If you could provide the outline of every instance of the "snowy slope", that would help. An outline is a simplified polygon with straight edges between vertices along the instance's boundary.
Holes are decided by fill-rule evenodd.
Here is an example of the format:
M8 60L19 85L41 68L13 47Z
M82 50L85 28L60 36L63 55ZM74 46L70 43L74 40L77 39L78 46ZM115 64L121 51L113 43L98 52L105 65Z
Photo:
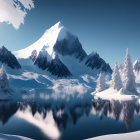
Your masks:
M65 31L64 27L60 25L62 24L59 22L53 26L48 30L46 30L46 31L42 37L36 42L30 46L24 49L14 52L14 53L18 59L21 58L25 58L23 59L29 58L34 50L38 51L37 52L37 56L38 55L40 51L46 51L48 54L48 58L49 60L53 58L55 54L54 55L53 47L55 44L57 40L58 39L62 39L64 37ZM61 34L59 34L60 32L61 30Z
M18 59L21 58L25 58L23 59L29 58L34 50L36 50L36 55L38 56L40 52L45 52L47 56L48 60L54 59L56 51L62 53L63 53L64 49L68 51L64 53L71 53L80 47L73 44L74 45L71 45L75 40L80 44L76 36L72 35L61 23L60 21L50 28L51 29L46 30L42 37L36 42L32 45L24 49L14 52L14 53ZM68 40L68 45L63 46L66 48L61 48L64 47L59 44L59 42ZM85 54L83 55L86 55L86 53L84 52Z
M86 139L89 140L139 140L140 138L140 131L138 131L136 132L127 133L121 134L116 134L101 136L93 138Z

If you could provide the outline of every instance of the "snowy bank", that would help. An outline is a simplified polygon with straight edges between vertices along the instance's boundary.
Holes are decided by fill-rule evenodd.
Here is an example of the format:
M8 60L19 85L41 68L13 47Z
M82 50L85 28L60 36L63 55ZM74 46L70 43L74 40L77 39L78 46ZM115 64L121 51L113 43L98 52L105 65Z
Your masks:
M121 134L117 134L109 135L101 136L93 138L87 139L88 140L139 140L140 138L140 131L135 132Z
M34 140L32 139L25 137L13 135L0 134L0 140Z
M138 93L130 93L126 91L125 91L122 89L118 91L112 88L110 88L101 92L96 93L92 93L91 92L92 96L93 94L95 99L100 98L104 100L117 100L124 101L138 99L139 98Z

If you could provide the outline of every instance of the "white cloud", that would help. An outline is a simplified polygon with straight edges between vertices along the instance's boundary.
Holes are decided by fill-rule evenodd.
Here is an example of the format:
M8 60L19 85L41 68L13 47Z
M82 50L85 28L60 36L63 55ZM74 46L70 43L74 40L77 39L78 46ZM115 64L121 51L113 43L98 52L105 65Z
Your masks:
M23 25L24 23L24 18L26 17L27 13L27 11L32 9L33 7L34 9L34 4L33 0L0 0L0 20L1 24L3 22L9 23L7 24L12 24L15 29L18 29L22 23Z

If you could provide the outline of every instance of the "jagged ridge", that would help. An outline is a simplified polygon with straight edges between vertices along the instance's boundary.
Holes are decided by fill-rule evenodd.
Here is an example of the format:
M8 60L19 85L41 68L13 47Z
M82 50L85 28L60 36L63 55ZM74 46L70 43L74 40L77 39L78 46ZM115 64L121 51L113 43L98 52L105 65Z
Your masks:
M73 75L71 73L66 66L62 63L58 57L59 56L55 56L55 58L50 61L47 60L47 54L43 52L40 52L38 56L37 57L36 52L35 49L32 53L31 59L32 59L35 65L36 65L43 70L47 70L53 75L55 75L59 77L65 77Z
M92 68L93 69L101 69L102 71L112 73L112 70L110 66L108 66L110 65L106 63L99 55L99 54L92 52L94 53L89 54L87 57L87 59L85 63L87 66Z
M0 62L7 64L8 66L14 69L20 69L21 67L15 56L3 46L0 48Z

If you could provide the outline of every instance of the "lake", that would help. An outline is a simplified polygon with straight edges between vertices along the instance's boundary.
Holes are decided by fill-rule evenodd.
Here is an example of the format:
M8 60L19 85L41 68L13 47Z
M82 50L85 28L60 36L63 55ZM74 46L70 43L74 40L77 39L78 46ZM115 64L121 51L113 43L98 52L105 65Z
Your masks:
M0 122L1 120L0 129L0 133L3 133L15 135L19 135L31 138L38 140L81 140L102 135L111 134L122 133L140 130L140 105L135 101L128 101L124 102L114 101L106 101L94 99L92 101L84 102L83 104L79 103L70 104L62 104L64 103L58 105L54 103L38 103L34 101L12 102L14 101L0 101Z

